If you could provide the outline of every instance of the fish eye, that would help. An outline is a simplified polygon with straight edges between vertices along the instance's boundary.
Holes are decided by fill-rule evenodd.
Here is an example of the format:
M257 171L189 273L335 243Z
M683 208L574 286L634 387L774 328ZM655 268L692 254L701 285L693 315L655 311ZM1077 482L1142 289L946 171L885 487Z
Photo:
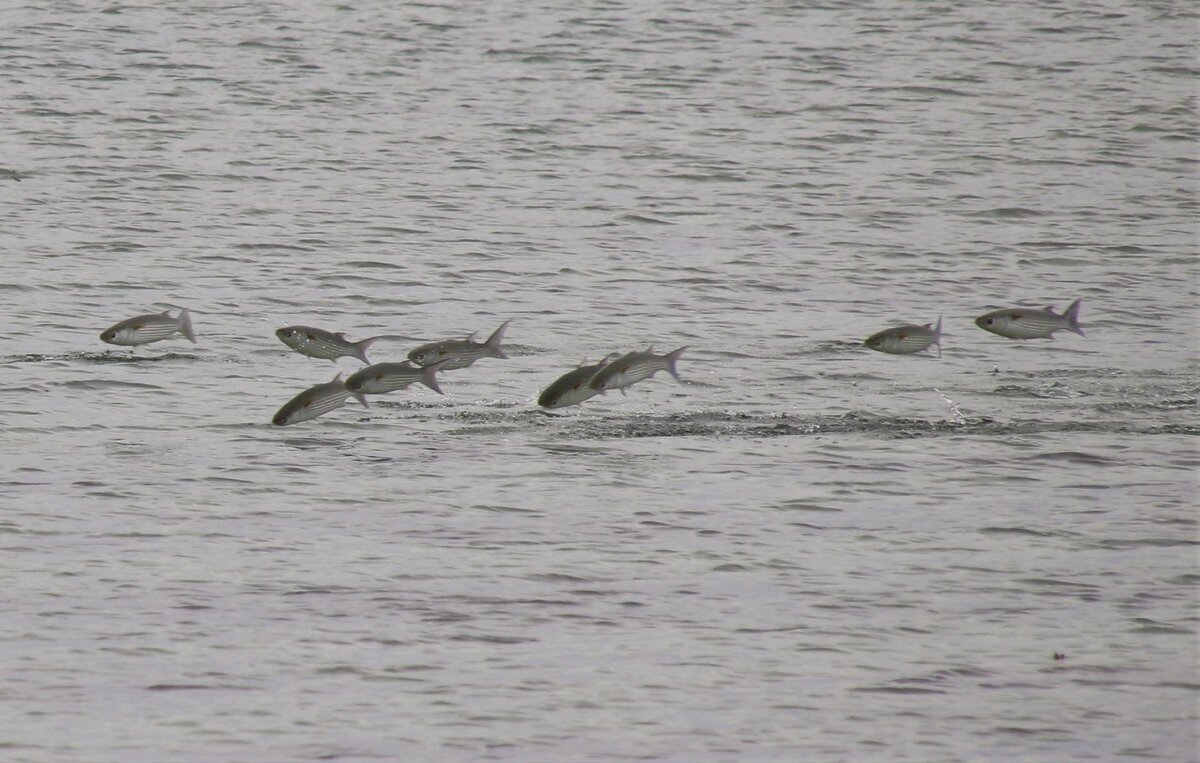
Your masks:
M995 319L991 318L988 318L986 322L988 326L989 325L993 325Z

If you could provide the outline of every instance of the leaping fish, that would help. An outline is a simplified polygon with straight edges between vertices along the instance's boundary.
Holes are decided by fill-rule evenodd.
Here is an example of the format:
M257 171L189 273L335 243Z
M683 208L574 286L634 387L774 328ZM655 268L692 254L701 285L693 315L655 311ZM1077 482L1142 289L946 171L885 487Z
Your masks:
M446 361L442 361L422 367L418 367L407 361L396 363L381 363L369 366L356 372L346 380L345 385L352 393L367 394L381 394L405 388L414 383L421 383L439 394L444 394L437 383L436 373L442 369Z
M366 400L361 394L348 390L339 373L332 381L316 385L300 393L279 409L272 419L274 425L285 426L318 417L343 405L348 397L354 396L364 407L369 407Z
M1080 335L1085 336L1078 323L1081 300L1077 299L1061 315L1054 312L1053 307L1048 307L1044 310L1019 308L1008 308L994 311L978 317L974 322L982 329L1007 338L1018 339L1053 338L1053 332L1066 329Z
M942 319L940 315L936 325L932 324L918 325L910 324L883 330L866 339L863 344L868 348L891 354L912 354L920 352L932 345L936 345L938 349L938 357L941 357L942 348L940 342L942 331Z
M588 386L599 392L620 388L625 395L624 388L650 377L660 370L666 370L678 381L682 382L676 370L676 362L687 348L686 346L664 355L654 355L651 347L643 352L631 352L612 361L599 370L589 381Z
M445 362L441 369L445 371L468 367L477 360L486 357L505 359L509 358L500 346L510 321L504 321L484 343L473 341L474 334L465 340L446 340L424 344L409 352L407 356L411 361L420 366L426 366L439 362Z
M275 334L286 345L306 356L334 361L341 356L355 357L365 363L369 363L366 353L368 347L382 337L378 336L354 342L347 339L343 333L335 333L316 328L304 326L289 326L276 330Z
M150 314L133 317L115 324L100 334L101 341L111 344L125 346L136 346L166 339L178 332L194 343L196 342L188 310L180 307L179 315L172 317L169 310L156 314Z
M600 394L600 390L590 387L588 382L615 356L613 352L598 363L589 365L585 362L575 369L564 374L549 385L540 395L537 401L539 406L549 409L578 405L596 395Z

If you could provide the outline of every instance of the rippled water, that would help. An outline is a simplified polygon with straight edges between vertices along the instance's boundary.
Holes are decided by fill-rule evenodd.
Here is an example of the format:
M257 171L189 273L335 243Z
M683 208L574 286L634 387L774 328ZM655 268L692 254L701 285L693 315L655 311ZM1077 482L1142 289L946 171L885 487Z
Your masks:
M1197 756L1197 342L1195 10L1178 3L527 4L398 4L367 0L342 4L27 6L7 10L0 79L8 130L0 177L0 291L9 330L0 335L0 567L3 571L0 754L5 760L390 760L1188 759ZM268 422L296 392L362 366L298 356L272 334L297 323L379 339L371 360L397 360L421 342L488 332L509 318L508 355L441 376L444 398L419 385L283 429ZM686 344L679 384L666 375L549 415L534 404L540 390L578 362L653 345L661 353ZM1016 343L978 330L973 317L1009 305L1064 307L1080 297L1086 335ZM191 309L199 344L177 338L130 351L100 343L100 330L129 316L177 305ZM860 346L875 330L944 316L944 355L886 356Z

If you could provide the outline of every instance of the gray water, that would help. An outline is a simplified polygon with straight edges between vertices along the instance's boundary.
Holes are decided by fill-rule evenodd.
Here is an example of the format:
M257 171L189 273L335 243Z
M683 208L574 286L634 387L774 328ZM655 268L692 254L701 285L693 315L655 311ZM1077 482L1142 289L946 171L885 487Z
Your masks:
M0 758L6 761L521 760L1195 760L1197 711L1197 158L1195 6L1177 2L483 3L349 3L8 5L0 54L5 149L0 160L0 431ZM299 356L272 335L290 323L373 337L372 361L400 360L417 343L490 331L509 318L508 355L441 375L444 398L419 385L283 429L269 419L296 392L362 366ZM677 383L666 374L548 416L534 404L539 390L583 360L653 346L662 353L687 344ZM1080 297L1086 335L1013 342L975 328L973 317L1004 306L1064 307ZM177 337L132 351L99 342L107 325L173 304L191 309L199 344ZM880 328L945 319L944 355L888 356L860 346Z

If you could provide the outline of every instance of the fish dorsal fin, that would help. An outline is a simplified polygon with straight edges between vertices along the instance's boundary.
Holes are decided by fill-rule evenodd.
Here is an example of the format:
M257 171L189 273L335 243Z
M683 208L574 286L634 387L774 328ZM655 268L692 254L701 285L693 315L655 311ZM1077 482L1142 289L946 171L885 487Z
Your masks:
M332 382L336 382L340 381L342 376L342 372L339 371L333 379Z
M1051 314L1052 315L1056 315L1055 311L1053 306L1047 306L1045 309L1047 313Z
M479 335L479 331L475 331L468 335L465 341L472 342L476 342Z
M333 335L340 339L344 341L348 341L344 332L337 332Z

